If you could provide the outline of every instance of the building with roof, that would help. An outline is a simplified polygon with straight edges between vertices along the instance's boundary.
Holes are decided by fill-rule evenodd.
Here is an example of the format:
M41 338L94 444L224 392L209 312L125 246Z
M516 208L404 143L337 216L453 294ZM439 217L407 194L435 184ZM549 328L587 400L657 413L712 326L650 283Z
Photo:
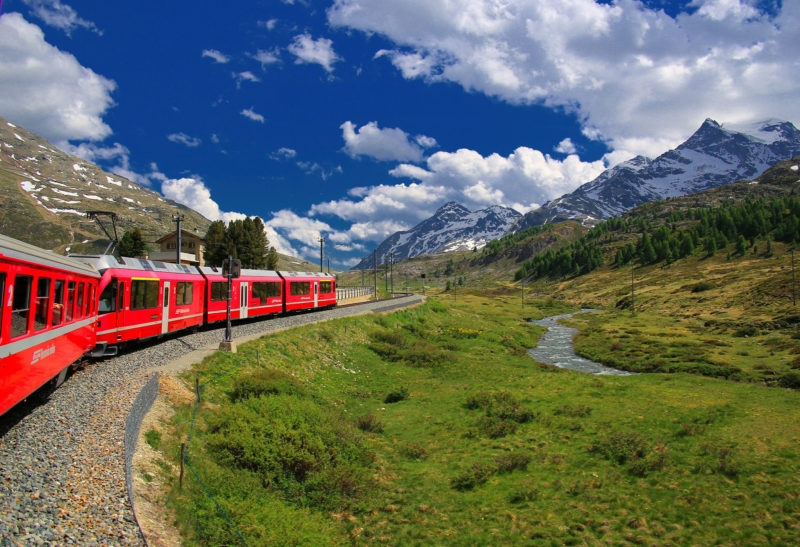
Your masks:
M205 247L205 241L199 234L186 230L181 229L181 238L180 263L199 266L204 266L203 254ZM156 252L150 253L149 259L172 263L178 263L177 234L177 230L162 237L155 242L160 245L160 250Z

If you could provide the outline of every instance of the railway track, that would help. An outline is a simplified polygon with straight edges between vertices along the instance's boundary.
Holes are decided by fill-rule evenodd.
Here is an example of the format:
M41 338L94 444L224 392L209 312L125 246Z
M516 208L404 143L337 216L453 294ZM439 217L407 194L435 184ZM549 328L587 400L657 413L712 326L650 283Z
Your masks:
M214 328L167 338L159 343L141 344L114 358L85 363L75 371L61 387L51 393L38 393L0 418L0 545L144 545L144 540L135 521L125 482L124 423L136 396L153 373L153 369L174 362L198 348L219 344L225 328ZM266 320L240 323L233 327L233 337L237 340L335 318L402 308L421 302L423 297L411 295L390 300L342 306L326 311L277 317Z

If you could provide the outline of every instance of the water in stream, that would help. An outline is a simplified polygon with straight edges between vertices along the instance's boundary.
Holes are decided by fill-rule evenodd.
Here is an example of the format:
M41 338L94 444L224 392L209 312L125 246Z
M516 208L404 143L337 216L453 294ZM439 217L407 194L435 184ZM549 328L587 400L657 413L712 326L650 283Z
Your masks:
M557 323L561 319L571 317L574 313L546 317L540 320L531 321L532 324L543 326L548 329L539 341L537 347L527 350L528 354L537 361L562 368L566 368L592 374L616 375L623 376L632 375L637 373L620 370L597 363L574 354L573 337L579 330ZM602 310L584 309L576 313L598 312Z

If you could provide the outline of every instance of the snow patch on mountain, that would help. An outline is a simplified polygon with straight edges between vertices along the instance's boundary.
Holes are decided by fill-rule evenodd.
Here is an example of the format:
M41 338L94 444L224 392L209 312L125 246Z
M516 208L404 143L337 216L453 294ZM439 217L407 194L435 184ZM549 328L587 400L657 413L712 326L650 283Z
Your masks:
M454 202L449 202L441 207L433 216L423 221L410 230L396 233L385 240L377 249L378 263L395 262L425 254L464 250L481 249L488 241L503 236L521 216L519 212L506 207L494 206L478 211L470 211L464 206ZM373 268L373 255L368 255L354 269Z

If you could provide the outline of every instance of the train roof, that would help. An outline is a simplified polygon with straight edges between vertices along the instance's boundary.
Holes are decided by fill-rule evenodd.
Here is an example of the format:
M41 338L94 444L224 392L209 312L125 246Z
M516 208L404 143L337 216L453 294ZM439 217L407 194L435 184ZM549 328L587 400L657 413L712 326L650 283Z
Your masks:
M84 275L95 277L99 277L99 272L93 265L82 262L67 256L55 254L53 251L42 249L38 247L0 234L0 255L28 262L38 263L50 267Z
M309 272L287 271L279 271L278 273L283 277L305 277L324 278L334 280L336 277L328 273L322 272Z
M278 272L270 270L241 269L241 276L256 277L279 277ZM203 273L207 275L213 275L222 276L222 267L213 267L203 266L198 268Z
M131 270L176 273L200 275L196 267L184 264L178 264L152 260L127 257L122 257L118 260L114 255L70 255L75 259L83 261L94 266L101 272L110 269L127 269Z

